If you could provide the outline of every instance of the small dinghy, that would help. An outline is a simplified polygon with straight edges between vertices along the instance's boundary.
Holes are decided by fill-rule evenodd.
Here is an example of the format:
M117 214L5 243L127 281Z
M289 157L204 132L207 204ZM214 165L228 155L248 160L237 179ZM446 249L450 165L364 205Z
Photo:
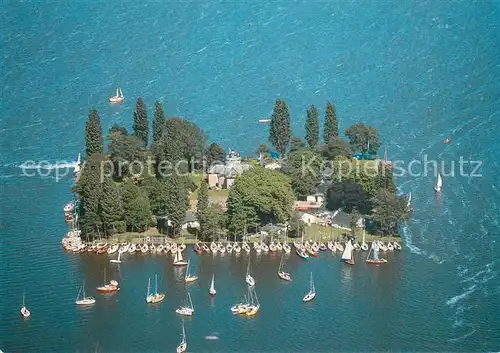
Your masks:
M392 243L390 242L388 242L387 247L388 251L394 251L394 247Z
M355 263L353 253L354 249L352 245L351 240L349 240L346 244L345 249L342 255L341 261L342 261L347 264L352 265L356 264Z
M130 254L135 253L137 249L135 244L131 244L128 250L128 251Z
M393 242L394 249L397 250L401 250L401 245L397 242Z
M110 254L112 254L116 252L116 250L117 252L120 246L119 244L115 244L111 246L107 249L107 253Z
M303 249L297 248L296 251L297 255L303 259L306 259L306 261L309 257L305 251Z
M144 244L141 248L141 253L146 254L149 250L149 248L147 244Z
M289 244L288 243L284 243L282 247L283 247L283 251L287 254L290 254L291 252L291 248Z
M199 278L198 277L189 273L189 269L190 261L188 261L186 271L185 279L185 283L190 283L195 281Z

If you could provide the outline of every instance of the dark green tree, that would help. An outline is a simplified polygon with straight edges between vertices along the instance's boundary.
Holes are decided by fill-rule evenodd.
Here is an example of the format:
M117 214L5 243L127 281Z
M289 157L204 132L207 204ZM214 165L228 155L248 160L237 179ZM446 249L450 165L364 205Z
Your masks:
M128 227L134 231L142 232L146 231L149 227L151 223L152 219L152 214L148 198L144 195L140 195L140 196L132 200L129 205L129 212L126 216L125 220Z
M149 177L145 178L142 184L142 188L146 191L149 201L151 210L154 215L159 216L164 216L165 212L168 195L167 186L164 180L159 180L155 178Z
M300 218L297 213L294 212L291 217L290 221L289 222L288 232L288 236L296 238L301 237L305 230L306 225L305 224Z
M134 219L135 201L141 196L141 192L139 187L133 183L132 179L128 179L123 183L122 190L122 197L124 217L124 222L125 220L127 230L132 230L132 227L136 226Z
M173 118L169 118L166 123L166 130L164 134L164 158L173 166L178 165L177 171L183 173L191 171L191 159L201 161L205 151L206 137L196 124L180 118L175 117ZM168 174L168 171L161 173Z
M200 232L201 236L204 241L212 241L217 240L217 236L225 226L226 222L226 216L223 209L221 205L215 203L209 205L201 214L198 219L200 224Z
M184 222L189 205L188 196L188 191L186 187L186 182L182 179L184 178L179 176L175 173L172 173L172 175L166 178L165 182L167 186L167 192L168 194L166 202L166 211L168 218L172 224L172 234L175 238L178 236L182 225Z
M75 190L80 196L82 204L82 211L80 215L80 227L82 231L87 238L93 238L102 228L102 223L100 215L101 206L100 203L103 193L102 184L100 180L101 176L101 163L106 159L103 155L94 153L88 160L85 167L83 170Z
M278 153L282 155L285 154L288 145L291 137L290 116L287 105L284 100L278 99L276 101L271 119L270 128L269 140L276 149Z
M364 124L365 123L357 123L345 130L345 135L349 137L351 149L355 152L360 152L366 154L376 154L379 149L381 145L378 131L374 128Z
M146 106L142 98L138 97L136 105L136 109L134 113L133 122L133 127L134 135L138 137L142 142L144 147L148 145L149 131Z
M292 136L290 144L290 152L292 152L303 149L305 146L305 144L300 137L296 136Z
M378 172L375 178L375 189L380 189L382 188L387 190L395 194L396 192L396 187L394 182L392 169L390 168L382 162L378 162Z
M303 148L290 153L289 153L281 168L282 172L290 178L293 191L298 199L304 199L310 194L315 192L322 179L322 160L315 150L308 148Z
M153 144L156 144L160 142L163 136L165 128L166 123L162 104L157 101L155 103L155 108L153 124Z
M116 229L116 222L123 220L123 206L119 189L115 184L109 177L105 177L102 184L102 196L100 202L100 213L102 221L105 235L112 229Z
M328 188L326 198L326 208L333 211L342 208L342 210L348 213L355 209L364 214L369 214L371 210L371 206L366 192L362 186L349 180L344 180L339 182L335 182Z
M205 159L206 157L206 170L208 171L213 164L220 164L220 163L224 164L225 162L226 154L224 150L223 150L221 146L214 142L207 148Z
M108 137L106 138L110 139L111 136L115 133L119 133L125 136L129 135L128 134L128 130L126 128L119 125L115 123L115 125L114 123L110 129L109 128Z
M330 139L327 145L324 146L323 150L323 154L325 158L329 160L333 160L339 156L347 158L352 158L352 151L348 143L342 139L338 137L334 137Z
M326 106L325 118L324 135L324 140L325 144L329 144L329 143L334 137L338 137L339 133L338 120L337 122L336 111L335 106L329 102L328 102Z
M145 154L145 149L141 140L137 137L133 135L123 135L121 131L117 131L112 133L109 139L108 151L109 151L111 161L113 162L114 168L114 176L119 179L134 174L140 173L140 165L132 162L138 161L144 162L146 157Z
M373 213L371 217L375 224L375 230L378 235L398 235L398 222L409 218L409 214L406 209L406 198L397 196L392 192L386 189L380 188L372 199L373 207Z
M232 235L240 235L244 232L245 228L249 228L270 223L283 223L290 218L291 211L294 198L289 178L283 174L279 172L260 167L255 167L240 175L236 180L230 190L227 203L228 211L228 226L229 230Z
M306 140L310 148L317 148L319 141L319 123L318 112L317 108L312 104L307 110L307 116L305 125L306 135Z
M103 142L102 129L99 114L95 109L90 109L88 119L86 123L86 131L85 135L86 145L86 155L88 160L93 154L103 154Z
M204 180L202 180L201 183L200 187L198 191L197 212L198 219L200 219L201 215L208 206L209 204L208 187L208 183Z

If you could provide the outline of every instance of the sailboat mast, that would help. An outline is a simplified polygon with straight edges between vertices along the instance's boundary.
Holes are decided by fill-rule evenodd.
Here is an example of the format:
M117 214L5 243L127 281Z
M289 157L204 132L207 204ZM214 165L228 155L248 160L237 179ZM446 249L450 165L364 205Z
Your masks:
M157 287L157 276L155 273L155 294L159 293L158 292Z
M194 309L191 298L190 294L188 291L188 296L190 304L192 310L194 310Z
M150 293L150 278L148 278L147 294L147 297L149 297Z

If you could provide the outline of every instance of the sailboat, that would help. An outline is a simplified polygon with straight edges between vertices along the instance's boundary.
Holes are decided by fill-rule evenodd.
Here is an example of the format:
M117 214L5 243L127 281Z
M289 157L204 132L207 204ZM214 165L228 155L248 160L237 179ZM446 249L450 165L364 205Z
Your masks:
M97 287L97 291L100 293L113 293L119 290L117 281L113 280L110 281L109 284L106 284L106 268L104 268L104 282L103 286Z
M184 266L188 265L188 262L184 261L182 254L179 248L177 248L176 251L173 263L174 266Z
M112 103L121 103L124 101L124 97L121 88L118 88L117 87L115 96L110 97L109 100Z
M216 292L214 284L214 275L212 275L211 285L209 290L209 294L212 296L215 296L216 294Z
M406 209L407 207L407 211L410 211L412 209L411 206L411 201L412 199L411 190L408 195Z
M247 309L246 314L248 316L253 316L257 314L260 308L260 304L258 300L257 295L255 291L255 287L253 286L249 288L249 291L251 299L250 300L251 302Z
M183 306L177 309L176 308L176 313L180 315L188 316L192 316L193 312L194 314L194 309L191 298L189 293L188 291L189 306Z
M25 293L23 289L23 301L22 306L20 310L21 315L25 318L26 318L30 317L31 313L30 312L27 308L25 304Z
M353 254L353 247L350 239L346 244L341 260L348 264L353 265L355 264Z
M81 169L81 155L79 152L77 160L74 167L74 175L76 175L80 173Z
M310 289L308 293L303 297L303 301L306 302L310 301L315 298L316 293L315 290L315 286L314 284L312 272L310 274Z
M122 251L121 253L119 250L117 259L111 259L110 262L113 263L121 263L121 257ZM127 250L128 252L128 249Z
M186 283L190 283L195 281L199 278L197 276L193 276L189 274L189 266L190 262L188 261L187 267L186 270L185 281Z
M86 297L85 292L85 282L83 282L82 286L81 286L76 299L75 303L78 305L91 305L95 304L96 301L95 298L91 297ZM81 299L80 300L80 295L83 291L83 295Z
M283 255L281 258L279 267L278 272L278 276L282 279L286 281L291 281L291 277L290 273L283 271Z
M233 305L230 310L234 314L245 314L248 309L249 304L248 301L246 294L243 299L240 303ZM250 291L250 287L248 287L248 292Z
M250 257L248 263L247 267L247 271L245 280L248 285L250 286L254 286L255 285L255 281L253 277L251 276L250 271Z
M380 264L387 263L387 260L382 258L379 258L378 255L379 251L379 247L377 243L372 243L372 246L366 260L366 263L371 264ZM370 258L370 255L373 251L373 256L374 257Z
M182 330L182 338L181 343L177 346L176 353L182 353L186 351L187 347L187 343L185 331L184 323L183 321Z
M146 301L147 303L152 304L158 303L164 300L165 298L165 294L163 293L158 293L157 280L157 276L155 273L155 291L154 293L150 293L151 286L150 285L150 279L148 279L148 288L147 292Z
M442 189L442 180L441 175L442 174L438 173L436 185L435 185L434 189L436 193L440 193Z

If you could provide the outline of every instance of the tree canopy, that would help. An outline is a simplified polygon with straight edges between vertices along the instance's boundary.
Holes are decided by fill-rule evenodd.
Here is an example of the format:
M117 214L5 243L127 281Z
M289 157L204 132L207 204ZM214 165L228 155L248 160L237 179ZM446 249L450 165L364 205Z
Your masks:
M241 175L237 178L229 192L227 203L228 209L228 227L231 234L238 235L242 234L246 227L248 228L263 225L270 223L283 223L289 219L294 198L290 183L290 179L282 173L264 168L260 167L254 167Z
M336 210L340 208L347 213L351 213L355 209L362 213L367 214L371 211L368 195L362 186L349 180L343 180L345 181L335 182L328 188L326 198L326 207L330 210Z
M275 103L270 125L269 140L276 149L279 154L283 155L286 151L291 137L290 116L287 105L284 100L277 99Z
M323 155L329 160L333 160L338 157L342 157L351 158L352 156L352 151L348 143L342 139L338 137L334 137L323 147Z
M99 114L94 108L89 111L88 119L86 123L85 137L86 145L86 155L88 160L93 154L103 154L103 145L104 145L102 133L102 129Z
M339 133L338 121L337 120L335 107L332 103L328 102L326 106L325 118L324 135L324 140L325 144L329 144L330 140L336 137L338 137Z
M409 214L406 208L406 203L407 201L405 197L399 197L394 193L386 189L380 188L372 199L373 207L373 213L371 218L375 223L375 230L378 235L394 235L398 233L397 225L400 220L405 220L409 218Z
M133 127L134 135L138 137L142 142L144 146L148 146L149 131L146 106L144 102L140 96L136 103L136 109L134 113L133 122Z
M157 101L155 103L155 108L153 124L153 144L157 144L161 142L161 140L163 137L166 123L162 104Z
M319 140L319 125L318 112L317 108L312 104L307 110L307 116L305 125L306 135L306 140L310 148L314 148L318 146Z
M379 135L378 130L363 123L357 123L345 130L345 135L349 137L351 147L353 151L368 154L376 154L379 149L381 145L380 139Z
M309 195L315 192L317 187L321 182L322 178L322 161L320 156L312 148L303 148L288 154L287 158L281 169L291 180L291 185L296 197L299 199L304 199Z
M222 147L220 145L215 142L211 143L213 144L210 144L206 152L206 161L207 171L209 170L211 166L215 163L220 163L224 164L225 162L226 154Z

